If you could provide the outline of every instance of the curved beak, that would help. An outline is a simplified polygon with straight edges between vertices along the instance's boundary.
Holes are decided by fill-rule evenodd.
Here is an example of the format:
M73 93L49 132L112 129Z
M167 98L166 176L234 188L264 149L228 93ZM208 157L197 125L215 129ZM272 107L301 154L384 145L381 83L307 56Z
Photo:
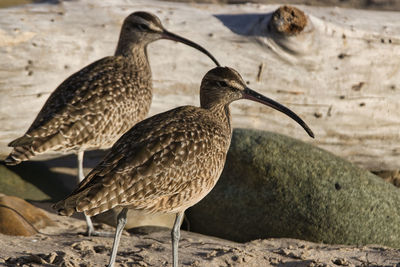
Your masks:
M183 43L196 49L207 55L217 66L220 66L219 62L214 58L214 56L205 49L199 45L187 39L170 32L164 29L162 36L163 39L173 40L174 41Z
M280 111L288 116L294 120L303 127L310 137L314 138L314 135L312 131L304 121L297 115L292 111L286 107L275 101L260 94L255 91L250 89L251 88L246 88L243 93L243 98L261 103L279 111Z

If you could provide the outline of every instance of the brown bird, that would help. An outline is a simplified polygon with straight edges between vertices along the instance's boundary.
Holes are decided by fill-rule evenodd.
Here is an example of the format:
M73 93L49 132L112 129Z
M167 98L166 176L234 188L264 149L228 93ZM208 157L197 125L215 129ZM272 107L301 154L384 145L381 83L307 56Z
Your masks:
M178 266L178 242L180 235L180 224L185 210L198 202L209 193L216 183L223 169L232 134L229 104L235 100L247 99L259 102L285 113L300 124L310 136L314 137L313 133L305 123L294 113L280 104L248 88L239 73L229 67L218 67L209 71L202 80L200 91L201 107L185 106L176 108L149 118L137 124L121 137L114 145L102 161L91 171L74 192L65 199L54 205L60 214L70 216L76 211L92 216L118 206L124 207L118 217L117 227L109 265L113 267L122 230L126 222L126 214L128 209L142 210L151 213L161 212L166 213L178 213L172 231L173 267Z
M9 143L13 150L5 161L9 165L15 165L36 155L50 151L72 151L77 154L78 162L78 175L79 181L83 181L83 154L85 150L111 147L119 137L147 115L152 101L152 86L151 71L147 55L147 44L160 39L167 39L183 43L193 47L207 55L219 66L218 62L208 51L191 41L165 30L160 21L155 15L145 12L135 12L128 16L123 23L115 55L103 58L89 65L68 78L51 94L27 132L21 137ZM95 232L90 219L86 216L89 236Z

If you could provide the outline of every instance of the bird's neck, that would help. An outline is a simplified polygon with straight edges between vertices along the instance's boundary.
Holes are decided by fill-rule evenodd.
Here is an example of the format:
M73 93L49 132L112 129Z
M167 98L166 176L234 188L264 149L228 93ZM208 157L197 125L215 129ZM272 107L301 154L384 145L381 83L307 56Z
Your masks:
M208 108L212 114L212 116L216 117L221 123L221 125L225 126L225 128L231 132L232 131L231 122L231 115L230 111L229 104L219 103Z
M139 66L148 67L149 69L149 63L147 53L147 44L138 43L132 42L125 42L121 40L119 41L115 54L115 56L122 56L127 58Z

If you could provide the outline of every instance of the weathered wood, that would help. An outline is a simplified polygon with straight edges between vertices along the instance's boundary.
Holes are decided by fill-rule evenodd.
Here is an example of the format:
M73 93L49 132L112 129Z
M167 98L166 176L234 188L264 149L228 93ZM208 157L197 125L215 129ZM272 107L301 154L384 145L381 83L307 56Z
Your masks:
M210 50L222 64L236 68L254 89L290 107L308 123L316 134L316 139L312 140L293 122L279 113L257 104L244 101L232 104L233 126L273 130L315 144L362 166L372 170L399 169L400 141L400 118L397 114L400 104L400 27L398 23L399 13L299 6L308 17L308 23L300 34L289 36L273 34L267 26L272 13L278 5L197 5L152 1L137 1L133 3L123 0L94 2L87 0L64 2L58 5L36 4L4 9L0 9L0 154L3 158L9 151L5 144L24 133L51 92L69 75L95 60L114 53L122 20L130 13L137 10L144 10L156 13L167 28L197 42ZM198 105L199 84L202 77L213 65L211 61L194 50L180 45L170 45L168 40L149 45L149 52L153 73L155 92L151 115L179 105L189 104Z

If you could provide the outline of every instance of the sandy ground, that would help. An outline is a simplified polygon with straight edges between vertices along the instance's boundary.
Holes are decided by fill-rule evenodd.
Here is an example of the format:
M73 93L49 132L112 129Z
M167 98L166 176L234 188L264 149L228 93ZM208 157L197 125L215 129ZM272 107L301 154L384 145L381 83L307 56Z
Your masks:
M183 231L179 246L180 260L180 266L400 266L400 250L376 246L367 246L357 247L319 244L291 239L274 239L258 240L242 244L219 239L185 231ZM66 217L61 217L54 214L48 214L58 225L42 229L40 233L30 237L20 237L0 235L0 266L104 266L108 261L113 238L83 236L82 233L85 229L85 222L79 219ZM170 234L169 229L149 227L139 228L132 232L125 231L122 237L116 266L171 266L171 255ZM98 225L102 231L113 231L113 228L103 225Z

